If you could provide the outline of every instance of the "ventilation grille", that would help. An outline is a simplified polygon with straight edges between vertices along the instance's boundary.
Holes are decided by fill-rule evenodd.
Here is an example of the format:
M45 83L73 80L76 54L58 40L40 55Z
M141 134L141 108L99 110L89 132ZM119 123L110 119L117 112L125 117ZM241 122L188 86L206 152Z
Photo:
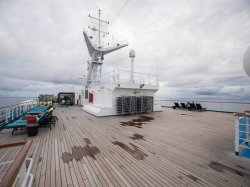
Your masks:
M121 96L116 98L116 108L117 114L124 115L136 114L143 113L148 113L153 112L153 96Z

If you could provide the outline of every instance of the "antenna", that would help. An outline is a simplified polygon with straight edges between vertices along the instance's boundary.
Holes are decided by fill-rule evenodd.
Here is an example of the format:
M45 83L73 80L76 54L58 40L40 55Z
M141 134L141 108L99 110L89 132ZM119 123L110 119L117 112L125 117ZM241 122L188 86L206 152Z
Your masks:
M87 69L88 73L86 79L86 88L88 88L92 83L95 84L101 81L101 76L102 66L104 58L104 54L105 55L115 51L127 46L129 45L127 44L118 44L110 47L110 46L107 47L101 46L101 34L109 34L109 33L102 30L101 31L101 27L105 25L102 24L109 24L109 22L101 19L101 11L102 10L98 9L98 18L89 15L90 18L98 21L98 29L94 26L92 27L88 26L88 28L95 32L98 31L98 46L93 44L92 41L93 37L88 35L84 30L83 33L84 37L87 47L90 57L90 60L86 62L89 64Z
M130 82L133 83L134 83L133 74L133 66L135 55L135 51L134 50L130 50L129 55L129 56L131 60L131 75Z
M101 48L101 33L105 34L109 34L109 32L102 31L101 28L101 23L109 24L109 22L104 20L101 20L101 9L98 9L98 18L94 17L90 15L88 16L91 18L98 21L98 29L93 26L93 27L88 26L88 28L95 32L96 31L98 31L98 47Z

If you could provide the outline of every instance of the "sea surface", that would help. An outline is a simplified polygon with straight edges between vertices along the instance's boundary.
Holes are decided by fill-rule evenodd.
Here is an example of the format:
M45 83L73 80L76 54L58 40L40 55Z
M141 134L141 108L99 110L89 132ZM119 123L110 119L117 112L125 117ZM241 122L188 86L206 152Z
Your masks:
M183 98L178 98L170 99L162 98L158 98L156 102L157 102L162 106L170 107L174 106L174 103L177 102L180 104L181 102L185 103L190 102L199 103L203 106L202 107L208 109L206 110L225 112L241 112L244 110L250 110L250 100L242 99L211 99L207 98L201 99L202 98L197 99L191 98L193 99Z
M32 99L38 99L35 97L0 97L0 108L3 107L12 105L19 104L20 102Z
M173 99L165 98L156 98L156 100L161 100L160 103L163 106L172 107L174 104L174 102L183 102L194 101L195 103L199 103L204 107L205 107L209 110L219 111L230 112L240 112L243 110L250 110L250 100L246 100L236 99L238 100L232 99L196 99L178 98ZM18 104L23 101L29 100L32 99L37 99L37 97L0 97L0 108L3 107ZM155 101L158 102L160 101Z

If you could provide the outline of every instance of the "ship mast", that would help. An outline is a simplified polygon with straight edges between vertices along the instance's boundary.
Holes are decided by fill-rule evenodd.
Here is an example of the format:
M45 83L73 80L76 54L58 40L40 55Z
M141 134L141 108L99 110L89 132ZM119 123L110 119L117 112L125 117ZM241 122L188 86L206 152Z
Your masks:
M98 31L98 48L101 48L101 33L108 35L110 33L106 32L105 33L102 29L101 31L101 25L102 23L107 24L109 24L109 22L104 20L101 20L101 11L102 10L98 9L98 18L94 17L90 15L89 16L90 18L98 21L98 30L97 28L88 26L88 28L95 32Z
M116 44L115 46L111 47L103 47L101 41L101 34L107 35L109 33L102 30L101 29L102 24L109 24L109 22L101 19L101 11L99 8L98 13L98 18L89 15L90 18L98 21L98 30L97 28L93 26L93 27L88 26L89 29L95 32L98 32L97 36L98 38L98 44L97 46L93 44L91 40L94 38L91 36L89 37L87 33L84 30L83 33L88 50L90 56L90 60L86 62L88 63L88 68L87 70L88 72L86 79L86 88L87 88L92 84L93 84L97 83L101 81L101 75L102 67L104 56L105 55L112 52L124 47L128 46L128 44Z

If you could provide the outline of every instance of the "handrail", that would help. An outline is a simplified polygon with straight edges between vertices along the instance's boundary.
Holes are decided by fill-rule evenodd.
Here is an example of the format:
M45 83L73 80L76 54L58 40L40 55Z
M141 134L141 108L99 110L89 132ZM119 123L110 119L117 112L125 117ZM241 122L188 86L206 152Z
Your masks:
M6 148L18 146L25 145L26 141L19 141L21 142L17 142L8 144L1 144L0 146L0 150L2 148Z
M32 144L32 140L29 140L25 142L18 142L10 144L5 144L0 146L0 148L6 148L16 146L24 145L20 151L19 152L14 162L10 167L4 176L3 179L0 184L0 187L11 187L14 182L17 175L18 175L20 168L21 168L24 161L27 155Z
M11 122L12 122L18 119L24 114L28 111L38 105L37 101L33 100L28 100L30 101L25 101L18 104L13 105L9 106L3 107L0 108L0 131L4 129L4 126Z
M202 100L198 100L193 102L198 102L196 103L200 102L215 103L220 103L218 104L222 103L226 103L239 104L250 104L250 102L234 101L216 101ZM172 101L185 102L192 101L192 99L156 99L156 101Z
M250 101L248 100L236 101L238 100L227 100L221 101L217 100L199 99L193 99L195 100L185 98L181 99L169 99L159 98L155 98L155 102L160 105L164 107L170 107L174 106L174 102L183 103L181 102L185 103L189 101L194 101L195 103L199 103L205 108L210 111L223 112L231 113L244 111L242 112L248 113L250 106Z
M233 113L234 116L249 117L250 117L250 114L244 113Z
M96 80L91 80L91 86L94 86L105 83L131 83L131 71L117 69L103 74ZM141 84L144 83L152 85L158 85L158 79L157 75L153 74L136 72L133 72L133 83Z
M29 100L23 101L19 103L5 106L1 107L0 108L1 109L12 107L19 105L23 105L27 103L32 103L36 101L35 99L31 99L33 100Z

